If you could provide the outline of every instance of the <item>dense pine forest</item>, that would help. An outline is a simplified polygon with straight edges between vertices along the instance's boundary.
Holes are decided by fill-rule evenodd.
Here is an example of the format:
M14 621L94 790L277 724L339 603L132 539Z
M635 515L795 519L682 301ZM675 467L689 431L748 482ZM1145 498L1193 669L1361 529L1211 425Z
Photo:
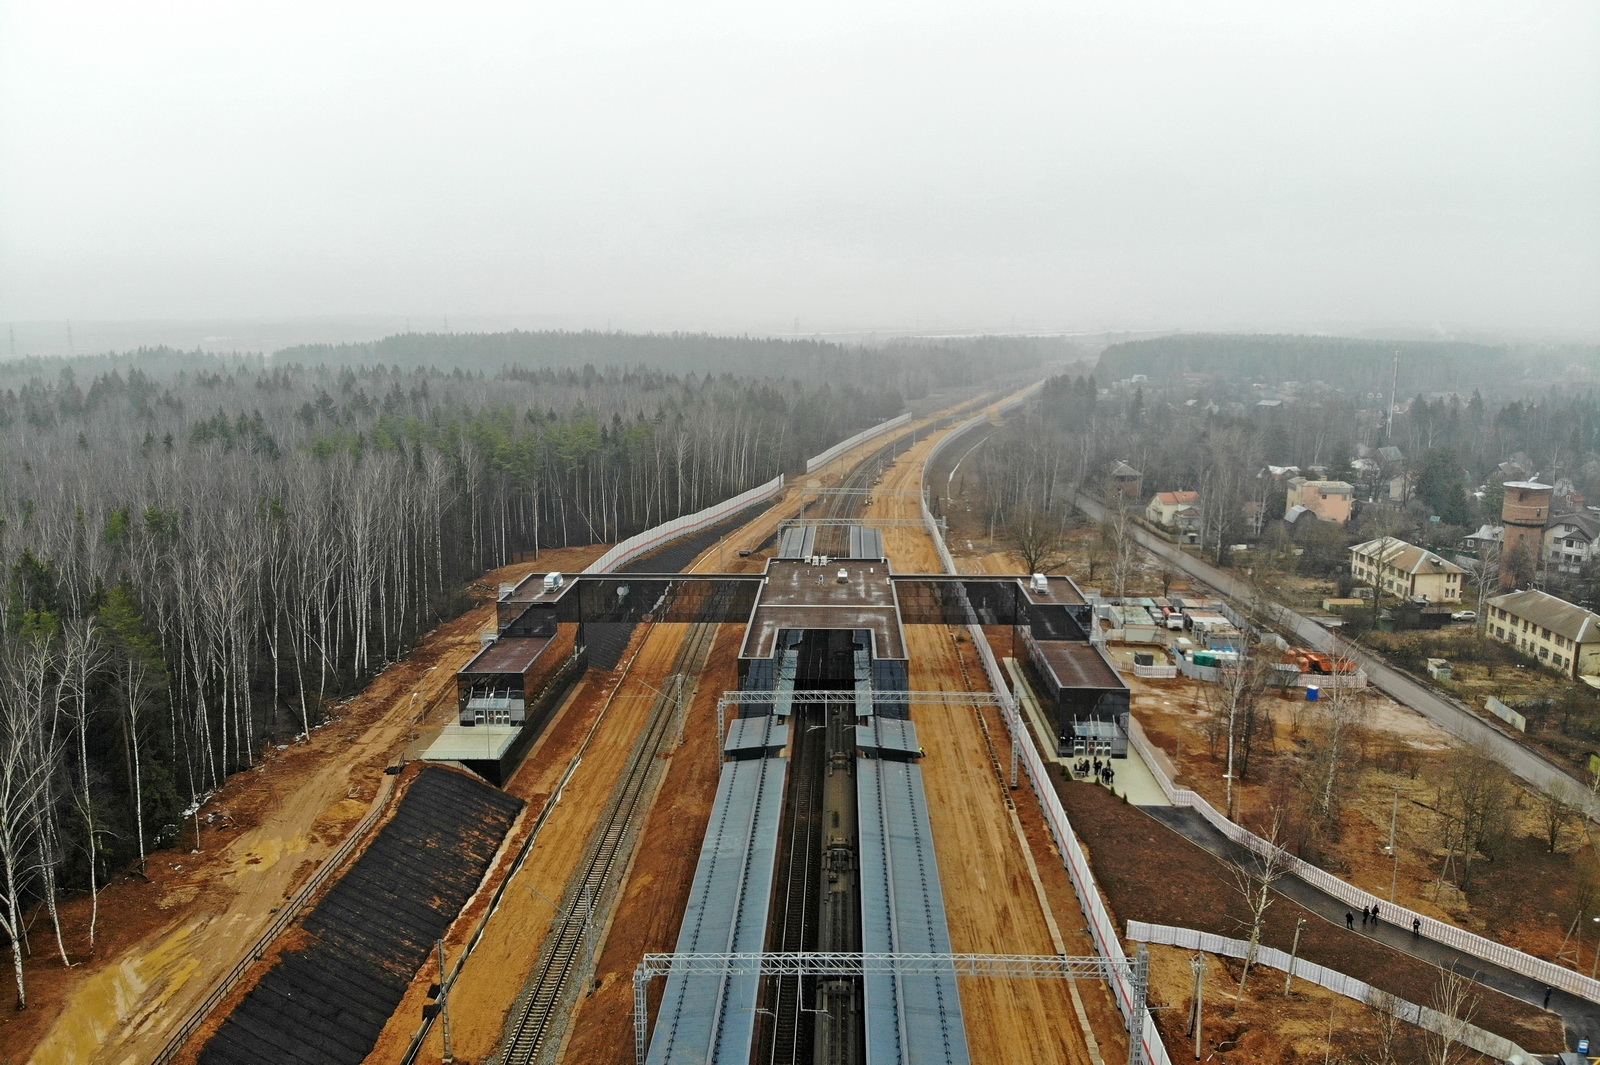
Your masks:
M304 733L433 625L465 608L464 585L488 569L552 546L613 541L790 471L838 440L904 410L910 396L1036 371L1047 351L1032 343L984 342L882 351L693 338L692 345L749 357L762 374L671 372L660 368L692 342L681 338L577 338L577 355L635 356L629 366L574 365L561 337L404 338L370 347L373 363L313 362L316 352L222 358L169 351L0 364L0 806L0 925L14 939L31 905L97 886L177 836L185 810L274 744ZM544 346L565 357L536 359Z

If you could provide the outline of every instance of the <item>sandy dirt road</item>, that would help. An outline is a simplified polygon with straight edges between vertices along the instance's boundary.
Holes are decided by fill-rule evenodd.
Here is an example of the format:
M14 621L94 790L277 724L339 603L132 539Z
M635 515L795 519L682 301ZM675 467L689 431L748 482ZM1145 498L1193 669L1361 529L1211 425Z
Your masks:
M921 761L954 951L984 953L1094 953L1069 878L1046 831L1037 800L1025 781L1012 792L996 774L990 749L1008 769L1006 733L997 713L972 706L915 706L911 713L927 756ZM1091 1062L1067 985L1055 981L962 980L962 1003L974 1063L1018 1062ZM911 662L910 681L912 690L989 691L985 675L965 631L942 626L907 626L905 631ZM875 517L919 517L918 497L927 455L937 436L910 449L884 476L871 510ZM1102 1055L1109 1062L1126 1056L1121 1019L1101 984L1086 984L1078 989ZM921 527L885 528L885 547L897 572L938 572L942 569L930 537Z
M269 921L275 908L296 891L368 810L386 764L394 762L410 739L412 691L421 691L416 703L438 717L454 708L454 673L478 648L477 632L492 622L494 607L490 600L432 631L411 655L382 673L363 692L337 708L335 721L313 731L309 742L271 753L264 766L234 776L202 811L201 853L192 855L193 835L186 832L183 846L154 854L147 864L149 883L123 877L101 893L100 938L95 956L68 970L49 955L37 955L29 965L34 1004L28 1012L9 1015L0 1031L0 1058L50 1065L146 1062ZM604 547L548 551L538 568L529 562L487 574L487 588L549 564L578 569ZM82 927L85 900L67 902L69 927Z

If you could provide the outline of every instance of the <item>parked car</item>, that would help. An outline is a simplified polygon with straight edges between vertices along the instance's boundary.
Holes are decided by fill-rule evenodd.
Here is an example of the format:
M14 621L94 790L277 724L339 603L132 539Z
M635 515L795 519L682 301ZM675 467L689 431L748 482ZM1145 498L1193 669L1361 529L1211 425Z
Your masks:
M1477 620L1477 613L1472 610L1456 611L1451 614L1451 620L1458 622L1472 622Z

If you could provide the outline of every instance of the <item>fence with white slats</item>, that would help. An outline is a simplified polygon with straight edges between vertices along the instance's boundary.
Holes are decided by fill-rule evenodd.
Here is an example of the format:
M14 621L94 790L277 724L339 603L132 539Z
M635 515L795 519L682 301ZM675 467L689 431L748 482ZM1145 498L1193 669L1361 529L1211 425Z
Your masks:
M1386 1011L1406 1022L1436 1033L1448 1035L1463 1045L1501 1061L1511 1060L1515 1054L1529 1061L1533 1057L1512 1041L1439 1011L1397 998L1345 973L1297 958L1270 946L1257 945L1256 964L1276 969L1344 996ZM1193 929L1128 921L1127 938L1133 941L1165 945L1242 959L1249 955L1249 942Z
M1015 751L1038 800L1047 825L1070 876L1096 948L1103 957L1119 959L1127 958L1116 929L1103 903L1088 862L1053 785L1047 767L1027 733L1014 699L974 612L967 603L968 632L979 655L993 690L1002 696L1002 714ZM1140 1020L1144 1053L1149 1065L1171 1065L1171 1060L1148 1009ZM955 574L959 572L924 496L920 501L922 517L946 573ZM1132 1008L1132 993L1126 977L1117 972L1109 982L1120 1010L1127 1016ZM951 430L931 451L927 461L930 466L940 453L968 430L987 420L981 415ZM1001 409L1012 409L1026 400L1026 394Z
M783 490L784 478L781 474L770 481L695 513L681 516L646 530L616 544L582 572L594 574L609 573L635 559L658 549L673 540L702 530L718 523L746 508L777 496Z
M1370 893L1296 857L1288 856L1289 872L1353 908L1363 908L1377 905L1387 922L1407 929L1418 920L1420 934L1467 954L1594 1002L1600 1002L1600 981L1426 915L1419 914ZM1156 751L1136 719L1130 714L1128 732L1130 744L1142 756L1171 804L1194 809L1228 838L1260 855L1272 849L1269 842L1230 820L1196 792L1177 787L1156 757Z
M831 447L818 455L807 460L805 470L808 475L839 456L876 437L910 422L912 417L908 412L891 419L886 420Z

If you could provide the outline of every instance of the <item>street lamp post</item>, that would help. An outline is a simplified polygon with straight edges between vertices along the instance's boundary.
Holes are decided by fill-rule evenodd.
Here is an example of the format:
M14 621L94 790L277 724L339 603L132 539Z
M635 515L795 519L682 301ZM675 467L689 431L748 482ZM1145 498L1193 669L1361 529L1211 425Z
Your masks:
M1391 785L1393 792L1393 802L1392 806L1388 848L1392 858L1391 884L1389 894L1389 901L1394 904L1396 892L1398 865L1398 855L1396 847L1396 827L1399 791L1399 785Z
M407 712L410 719L410 734L406 754L409 755L411 746L417 741L421 715L416 713L416 701L420 694L420 690L428 674L437 669L437 664L424 670L413 689ZM421 713L426 714L426 705ZM403 757L402 761L407 760Z

